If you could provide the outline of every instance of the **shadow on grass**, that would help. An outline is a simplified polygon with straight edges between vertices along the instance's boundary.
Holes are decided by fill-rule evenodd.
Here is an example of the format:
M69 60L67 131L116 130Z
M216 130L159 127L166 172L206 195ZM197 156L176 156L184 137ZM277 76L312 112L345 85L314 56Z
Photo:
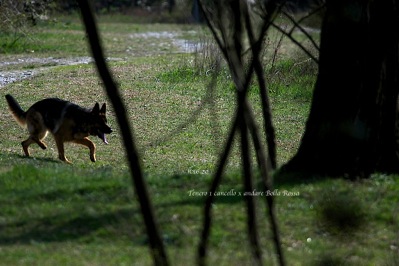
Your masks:
M80 180L81 173L76 173L66 167L56 171L29 166L14 166L18 171L11 171L7 173L9 182L21 182L21 187L16 184L4 189L3 194L0 198L0 205L5 207L0 216L6 218L0 222L0 245L13 245L46 242L87 241L108 241L122 238L137 245L146 245L146 236L140 210L129 183L119 177L119 173L109 173L110 177L105 178L96 171L98 178ZM173 224L169 216L171 212L179 214L189 212L201 214L207 196L190 196L188 192L192 189L197 191L206 190L208 178L204 176L182 175L183 176L153 177L148 178L149 188L153 196L154 208L160 223L165 227L178 226ZM221 205L235 205L244 203L244 196L215 196L215 203ZM234 178L228 179L225 185L220 188L227 192L232 189L238 191L240 187ZM29 174L29 178L16 181L11 177L20 175L21 170L24 176ZM34 184L29 183L37 179L42 180Z
M326 175L319 175L311 172L297 171L288 171L283 167L279 169L273 174L273 182L274 186L278 187L281 186L295 186L303 184L314 184L320 182L322 182L328 180L340 178L349 180L348 178L344 177L333 177Z
M39 161L37 162L54 163L61 163L61 161L57 159L46 157L41 157L27 156L19 154L15 155L17 157L20 159L26 160L32 162Z
M0 159L2 159L6 161L10 161L15 165L19 164L21 162L31 163L30 164L39 162L40 163L56 163L58 164L63 163L59 160L54 158L46 157L25 156L25 155L15 153L11 153L1 152L0 155Z
M0 245L9 245L28 244L44 242L60 242L80 240L83 241L90 241L94 239L106 240L115 239L122 237L127 238L135 244L140 245L146 245L146 235L139 209L135 207L127 207L112 212L89 214L85 214L70 212L59 215L28 219L21 219L13 222L0 224ZM202 207L206 197L191 198L165 203L155 204L156 211L163 212L162 209L166 210L171 207L194 206ZM216 203L223 204L234 204L242 201L242 197L223 197L216 199ZM52 195L41 195L41 198L52 199L54 193L49 193Z
M120 225L122 220L133 220L136 216L135 211L127 209L129 210L119 210L114 212L96 215L82 215L77 217L71 218L69 214L32 219L28 221L19 221L14 223L10 223L0 227L0 245L27 244L34 242L59 242L79 239L92 234L101 228L111 228ZM18 233L10 233L14 236L7 236L7 231L20 232Z

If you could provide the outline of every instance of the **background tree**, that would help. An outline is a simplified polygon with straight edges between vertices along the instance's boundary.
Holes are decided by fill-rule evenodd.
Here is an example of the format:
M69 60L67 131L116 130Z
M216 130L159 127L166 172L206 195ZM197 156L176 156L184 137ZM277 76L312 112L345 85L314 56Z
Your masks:
M16 36L19 35L25 36L27 33L27 27L31 25L35 25L37 21L46 16L50 1L44 0L33 1L13 0L4 0L0 2L0 31L4 33L14 33Z
M398 120L398 108L397 104L399 85L399 1L392 1L328 0L326 6L326 13L323 24L321 34L319 65L319 71L315 88L310 112L305 131L299 150L292 160L285 166L285 170L311 172L316 174L337 175L349 174L353 176L367 176L376 171L399 173L399 158L398 154L399 142L397 126Z

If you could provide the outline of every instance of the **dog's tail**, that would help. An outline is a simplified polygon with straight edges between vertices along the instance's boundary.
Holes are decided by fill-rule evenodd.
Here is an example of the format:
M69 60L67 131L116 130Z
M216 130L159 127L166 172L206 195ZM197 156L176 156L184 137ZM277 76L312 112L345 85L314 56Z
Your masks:
M26 113L21 107L17 101L9 94L8 93L5 97L7 101L9 108L10 111L13 116L18 123L22 126L24 126L26 123Z

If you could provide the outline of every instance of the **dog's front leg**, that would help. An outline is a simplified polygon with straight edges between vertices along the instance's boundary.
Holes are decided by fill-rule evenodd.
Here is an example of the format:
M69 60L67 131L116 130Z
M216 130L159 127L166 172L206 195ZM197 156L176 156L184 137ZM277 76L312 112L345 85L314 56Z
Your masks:
M60 160L70 164L71 162L65 157L64 146L64 142L62 138L58 136L55 135L54 137L58 151Z
M96 148L94 143L89 139L86 136L85 138L79 139L74 139L73 142L83 145L89 148L90 152L90 158L92 162L95 162L96 160L95 152Z

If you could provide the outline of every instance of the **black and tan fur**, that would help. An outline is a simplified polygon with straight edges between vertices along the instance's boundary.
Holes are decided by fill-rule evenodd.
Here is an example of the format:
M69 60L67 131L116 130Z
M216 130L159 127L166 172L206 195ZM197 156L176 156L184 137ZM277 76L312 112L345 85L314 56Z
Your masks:
M29 147L32 143L37 143L42 149L46 149L46 144L42 141L46 136L49 130L53 134L59 155L59 159L65 162L70 163L65 156L64 147L64 142L72 142L83 145L89 148L91 161L96 162L95 152L96 148L94 143L87 137L91 135L100 137L104 143L108 144L105 135L111 133L112 129L107 125L106 112L106 104L104 103L101 108L97 102L91 111L70 102L56 98L48 98L35 103L25 112L14 98L9 94L5 96L11 113L19 124L27 127L30 135L26 140L21 143L26 156L30 156Z

